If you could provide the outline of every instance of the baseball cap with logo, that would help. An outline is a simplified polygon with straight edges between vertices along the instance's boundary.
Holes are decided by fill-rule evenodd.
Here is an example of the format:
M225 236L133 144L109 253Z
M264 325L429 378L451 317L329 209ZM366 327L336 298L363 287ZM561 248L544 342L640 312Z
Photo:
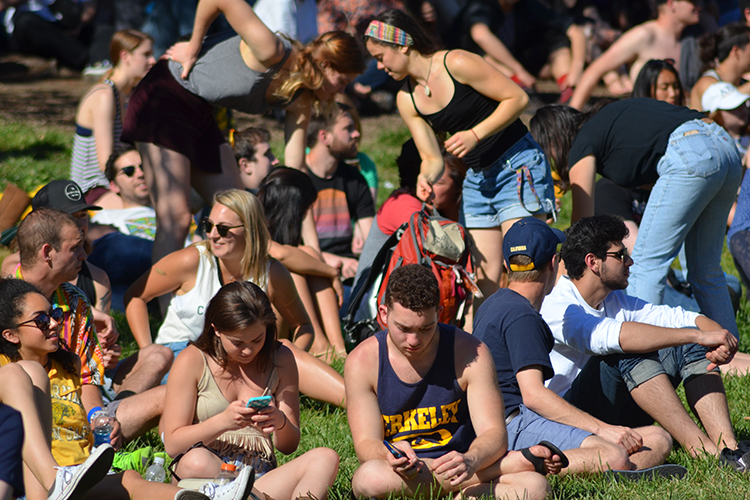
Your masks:
M53 180L38 191L32 200L32 209L35 210L42 207L47 207L61 210L70 214L83 210L101 210L102 207L88 204L80 187L74 181L68 180Z
M742 93L731 83L723 82L718 82L709 86L704 93L701 99L701 104L704 110L711 113L717 110L732 110L737 108L750 99L750 95Z
M541 268L549 263L556 252L558 244L563 243L566 238L563 232L550 226L543 221L534 217L527 217L518 221L508 230L503 239L503 254L507 267L513 271L528 271ZM531 259L532 263L522 268L510 264L509 259L515 255L525 255Z

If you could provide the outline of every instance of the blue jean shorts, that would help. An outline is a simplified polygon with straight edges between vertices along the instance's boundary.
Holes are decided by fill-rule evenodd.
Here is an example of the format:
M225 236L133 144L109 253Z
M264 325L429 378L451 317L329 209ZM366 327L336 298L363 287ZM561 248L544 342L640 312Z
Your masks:
M549 420L539 415L521 404L519 408L520 412L507 426L508 440L508 450L520 450L538 444L541 440L546 440L554 444L562 450L580 448L583 440L593 434L581 429Z
M527 134L517 142L489 167L479 170L469 169L464 180L462 196L462 218L467 228L490 228L499 227L503 222L536 214L545 214L554 212L554 187L549 164L543 152L531 135Z

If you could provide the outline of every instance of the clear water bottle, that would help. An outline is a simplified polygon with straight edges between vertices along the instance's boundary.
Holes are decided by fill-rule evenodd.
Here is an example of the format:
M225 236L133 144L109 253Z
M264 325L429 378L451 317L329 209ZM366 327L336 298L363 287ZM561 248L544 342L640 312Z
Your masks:
M223 463L220 471L215 477L213 482L219 486L222 486L226 484L230 483L235 480L237 476L236 467L234 464L227 463Z
M94 408L89 413L89 418L92 431L94 435L94 448L102 444L110 444L110 436L113 429L113 419L104 411L100 408Z
M165 462L163 457L154 457L153 462L147 469L144 476L145 480L153 482L164 483L166 478L166 473L164 467Z

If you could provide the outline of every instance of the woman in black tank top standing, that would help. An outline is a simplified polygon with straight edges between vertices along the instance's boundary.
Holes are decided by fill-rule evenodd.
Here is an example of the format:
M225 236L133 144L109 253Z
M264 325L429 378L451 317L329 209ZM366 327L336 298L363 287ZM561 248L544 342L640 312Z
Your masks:
M415 141L422 160L417 189L419 198L425 200L432 196L432 186L443 174L444 166L439 136L446 134L444 148L450 153L465 160L469 167L463 187L461 211L464 222L475 242L474 256L479 269L479 287L486 298L498 289L502 272L502 233L520 218L532 215L544 218L554 210L553 181L545 155L531 137L519 117L528 105L528 98L522 89L487 63L481 56L461 50L439 51L436 44L414 19L399 10L389 10L379 15L369 26L365 34L366 47L381 68L394 78L406 81L397 97L398 108ZM475 299L475 311L479 304Z

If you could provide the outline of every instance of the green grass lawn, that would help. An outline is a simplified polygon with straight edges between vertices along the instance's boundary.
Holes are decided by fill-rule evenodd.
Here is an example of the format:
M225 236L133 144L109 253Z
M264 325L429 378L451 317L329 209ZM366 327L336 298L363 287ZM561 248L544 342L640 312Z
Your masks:
M715 458L693 459L682 449L676 448L668 458L669 462L684 465L689 471L688 479L680 481L660 481L636 484L612 483L600 476L590 477L550 478L554 499L592 498L599 499L641 498L646 499L750 499L750 476L719 468ZM68 177L72 131L0 121L0 189L4 188L7 182L12 182L26 189L31 189L52 179ZM303 397L301 408L302 438L298 453L319 446L327 446L337 451L341 458L340 471L331 493L331 499L346 500L351 498L350 479L358 464L353 448L344 410L315 402ZM372 156L379 168L380 180L379 203L383 201L391 190L385 186L398 186L398 176L394 161L400 151L400 144L409 137L408 132L398 120L389 117L385 119L365 119L365 136L362 149ZM750 387L750 377L725 376L725 383L733 425L739 439L750 439ZM744 297L738 319L742 336L741 351L750 352L750 307ZM123 314L114 313L126 353L132 352L136 346ZM163 449L155 430L129 445L129 449L147 445ZM558 227L566 227L569 221L569 200L566 199ZM726 247L722 263L727 272L737 275ZM280 134L274 132L274 151L282 152ZM282 464L297 455L283 456L278 454ZM0 248L0 259L5 255Z

